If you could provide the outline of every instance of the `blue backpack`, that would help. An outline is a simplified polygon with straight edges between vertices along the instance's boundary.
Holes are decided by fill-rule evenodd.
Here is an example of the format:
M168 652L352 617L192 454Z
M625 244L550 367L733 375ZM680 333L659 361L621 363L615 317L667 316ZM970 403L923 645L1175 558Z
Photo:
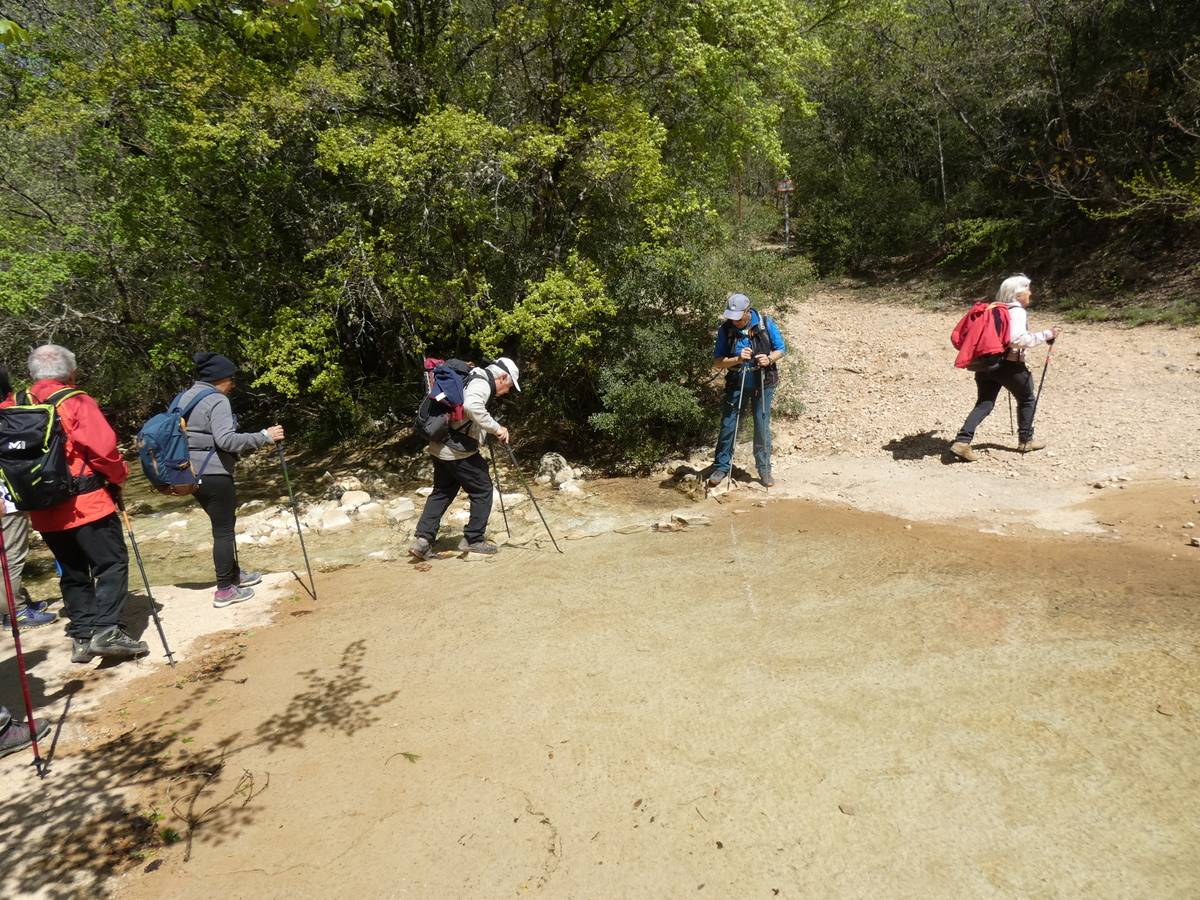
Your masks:
M192 473L187 436L187 420L199 403L218 391L210 388L200 392L185 409L180 407L179 402L184 392L177 395L166 411L150 418L137 434L136 445L143 470L148 480L159 492L177 495L190 495L196 491L204 469L216 448L211 449L200 472Z

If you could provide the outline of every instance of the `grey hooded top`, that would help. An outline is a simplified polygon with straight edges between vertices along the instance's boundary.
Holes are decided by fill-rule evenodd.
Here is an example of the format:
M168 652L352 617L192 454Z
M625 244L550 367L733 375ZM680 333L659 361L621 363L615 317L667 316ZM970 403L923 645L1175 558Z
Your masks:
M237 431L237 419L233 414L229 398L218 391L200 401L187 420L188 443L193 471L198 478L206 474L219 475L233 475L238 455L273 442L264 431L242 433ZM184 409L202 391L212 388L212 384L197 382L183 393L178 403ZM216 452L210 454L215 445Z

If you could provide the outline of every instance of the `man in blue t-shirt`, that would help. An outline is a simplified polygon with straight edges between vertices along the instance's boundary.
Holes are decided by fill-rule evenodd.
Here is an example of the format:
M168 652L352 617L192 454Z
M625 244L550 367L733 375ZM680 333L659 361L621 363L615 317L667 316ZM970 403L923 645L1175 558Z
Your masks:
M708 481L710 487L717 487L731 470L733 448L740 411L751 405L754 418L754 456L759 478L764 486L772 487L770 411L778 378L777 362L787 350L776 322L751 308L749 297L739 293L729 295L714 347L714 368L727 370L721 430L717 444L713 470Z

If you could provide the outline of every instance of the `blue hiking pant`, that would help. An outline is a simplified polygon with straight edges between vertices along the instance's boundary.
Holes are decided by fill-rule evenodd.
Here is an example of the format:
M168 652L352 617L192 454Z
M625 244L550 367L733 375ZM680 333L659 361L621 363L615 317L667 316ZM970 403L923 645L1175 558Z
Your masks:
M714 464L715 472L728 473L731 467L735 437L735 429L739 418L752 416L754 421L754 455L757 472L761 477L771 474L771 443L770 412L775 390L775 386L763 387L764 372L749 368L745 372L744 391L742 370L734 369L727 375L721 427L716 449Z

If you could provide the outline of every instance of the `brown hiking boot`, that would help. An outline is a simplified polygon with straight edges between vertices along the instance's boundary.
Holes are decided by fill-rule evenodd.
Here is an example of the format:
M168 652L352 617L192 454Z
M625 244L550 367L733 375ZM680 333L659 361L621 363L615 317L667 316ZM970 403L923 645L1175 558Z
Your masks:
M1019 452L1026 453L1043 449L1048 445L1042 441L1031 440L1029 441L1021 442L1018 447Z
M957 456L965 461L972 462L977 461L978 458L969 444L962 442L954 442L950 447L950 452Z

